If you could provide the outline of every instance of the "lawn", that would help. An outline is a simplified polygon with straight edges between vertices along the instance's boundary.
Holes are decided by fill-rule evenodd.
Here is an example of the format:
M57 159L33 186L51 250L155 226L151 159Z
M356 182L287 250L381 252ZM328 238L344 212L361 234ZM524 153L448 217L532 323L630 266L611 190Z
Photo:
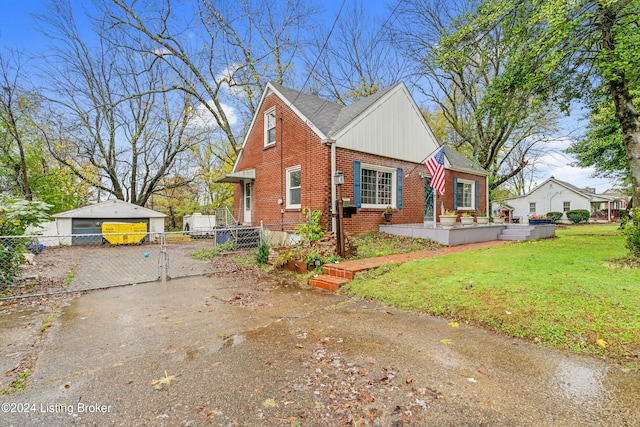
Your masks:
M387 272L371 271L360 276L343 288L343 292L377 300L405 309L418 311L488 328L499 333L531 340L545 346L597 355L617 361L634 369L640 369L640 268L622 268L615 260L627 256L627 251L615 225L570 226L556 231L558 238L507 244L495 247L424 259L399 265Z

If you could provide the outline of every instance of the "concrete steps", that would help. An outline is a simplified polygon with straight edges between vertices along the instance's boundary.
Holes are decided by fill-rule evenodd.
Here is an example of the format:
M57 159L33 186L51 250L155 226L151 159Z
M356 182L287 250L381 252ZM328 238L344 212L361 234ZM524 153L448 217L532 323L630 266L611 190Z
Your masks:
M498 237L499 240L518 241L528 240L534 238L533 234L536 228L535 226L531 226L521 225L513 226L509 225L504 229L501 232Z

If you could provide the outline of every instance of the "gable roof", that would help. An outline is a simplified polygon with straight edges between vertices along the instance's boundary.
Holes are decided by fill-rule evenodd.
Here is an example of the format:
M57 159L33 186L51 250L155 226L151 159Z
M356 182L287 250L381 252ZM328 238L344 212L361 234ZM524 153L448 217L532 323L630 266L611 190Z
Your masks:
M375 93L349 105L342 107L330 133L334 134L343 128L359 115L365 111L378 100L396 87L401 85L403 83L398 83L394 85L380 90Z
M52 215L55 218L144 218L163 218L168 215L153 210L116 199L112 199L96 204L86 206Z
M379 135L375 132L372 139L361 135L361 140L355 144L353 140L346 142L342 139L345 134L350 132L354 127L359 126L376 111L385 111L401 120L408 119L401 123L394 122L395 130L405 136L415 131L411 144L404 147L402 153L396 153L399 159L416 162L424 160L428 153L439 144L432 131L424 119L404 83L400 82L346 106L273 83L267 83L256 111L260 111L265 98L271 94L275 94L314 131L321 141L340 139L340 147L389 157L390 145L384 140L375 147L370 142ZM449 146L445 154L452 169L483 175L489 175L482 168L467 159ZM238 172L236 168L249 138L245 138L244 142L233 168L233 173ZM258 116L257 112L252 119L246 135L251 134ZM395 110L399 105L403 107Z
M527 197L534 192L544 187L547 183L552 182L557 184L583 197L592 201L610 201L615 199L615 197L610 195L592 193L580 188L573 185L565 181L559 180L552 176L546 180L542 183L524 195L520 196L505 198L505 200L517 199Z

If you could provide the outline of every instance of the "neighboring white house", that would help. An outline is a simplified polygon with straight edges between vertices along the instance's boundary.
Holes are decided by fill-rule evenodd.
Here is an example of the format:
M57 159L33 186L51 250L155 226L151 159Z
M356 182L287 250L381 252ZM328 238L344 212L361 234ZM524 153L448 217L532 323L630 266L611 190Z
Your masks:
M115 199L52 215L56 222L58 234L65 237L60 238L61 243L66 244L82 243L83 239L77 235L88 234L102 234L101 224L105 222L143 222L147 224L147 229L153 240L155 233L164 233L165 214L120 200Z
M505 205L511 212L510 218L519 218L521 222L526 222L529 215L544 215L550 212L564 212L581 209L590 211L592 220L614 221L619 219L620 211L626 209L626 201L621 194L610 191L604 194L596 194L594 188L579 188L566 182L556 179L552 176L526 195L503 199L503 203L493 202L492 207L495 216ZM566 214L561 218L566 220Z

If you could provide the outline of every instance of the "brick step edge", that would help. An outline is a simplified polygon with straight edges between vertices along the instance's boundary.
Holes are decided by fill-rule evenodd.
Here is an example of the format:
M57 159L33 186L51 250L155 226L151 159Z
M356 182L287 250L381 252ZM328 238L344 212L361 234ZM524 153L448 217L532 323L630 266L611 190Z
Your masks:
M312 286L332 291L336 291L343 285L349 282L350 279L336 277L325 274L322 274L317 276L310 278L309 285Z

